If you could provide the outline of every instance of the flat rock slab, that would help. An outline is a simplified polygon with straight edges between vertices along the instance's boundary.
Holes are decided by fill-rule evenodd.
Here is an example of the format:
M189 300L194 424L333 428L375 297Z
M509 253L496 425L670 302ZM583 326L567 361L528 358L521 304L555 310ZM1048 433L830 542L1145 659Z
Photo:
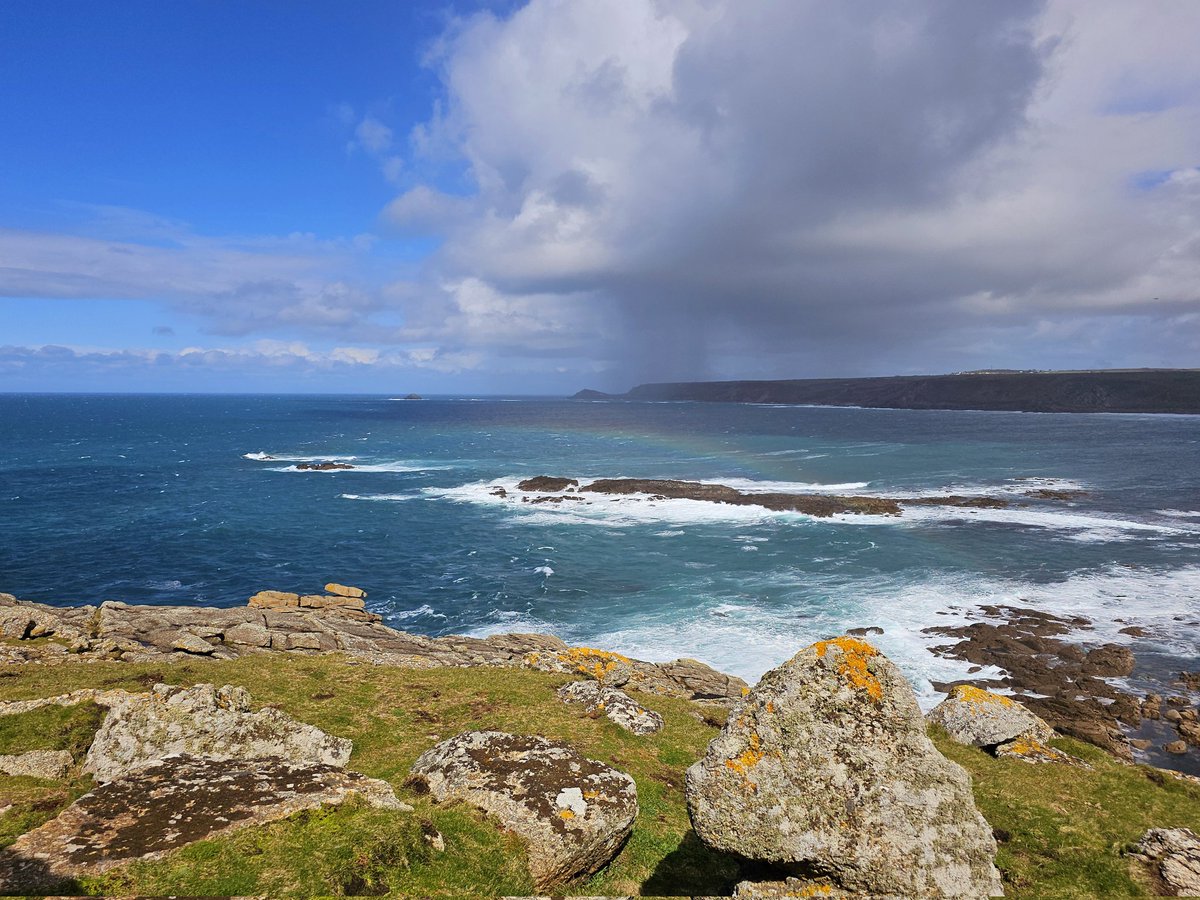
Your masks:
M662 730L664 724L661 715L640 705L631 697L618 689L606 686L594 681L572 682L559 688L556 694L559 700L568 703L583 704L588 714L602 714L615 724L636 735L644 735L656 733Z
M293 765L281 760L223 761L176 756L100 787L76 801L56 818L21 837L0 855L0 891L10 893L52 885L55 881L98 873L137 860L154 860L189 844L249 826L275 821L299 811L342 802L356 796L377 807L399 810L412 810L398 800L388 783L326 765Z
M87 754L84 771L92 773L98 781L109 782L172 754L187 754L216 760L278 758L294 764L323 764L342 768L350 758L352 741L332 736L311 725L299 722L273 707L251 712L249 694L242 688L227 686L217 690L209 683L183 689L160 684L148 693L130 694L108 699L109 710Z
M486 811L527 842L529 868L539 891L597 871L617 853L630 833L638 810L636 786L632 778L602 763L585 758L569 746L540 737L486 732L466 732L434 747L418 758L412 770L412 778L426 786L435 801L461 800Z
M756 688L731 710L729 720L701 760L688 769L686 783L688 809L697 835L709 846L794 873L820 874L830 885L848 893L881 896L977 898L1001 894L993 831L975 807L969 774L939 753L925 733L925 724L911 687L897 667L868 643L850 636L813 644L761 678Z
M977 747L992 747L1021 738L1044 743L1054 738L1054 731L1045 721L1028 710L1017 700L968 685L958 685L952 689L950 695L927 714L927 721L942 727L958 742Z

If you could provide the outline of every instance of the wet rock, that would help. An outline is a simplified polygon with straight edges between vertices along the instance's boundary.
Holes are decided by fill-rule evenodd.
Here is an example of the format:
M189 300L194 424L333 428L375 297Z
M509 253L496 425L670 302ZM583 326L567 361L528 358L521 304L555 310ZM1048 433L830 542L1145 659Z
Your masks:
M274 821L303 810L342 803L355 796L374 806L397 810L412 809L399 802L388 783L328 765L293 763L278 759L220 761L176 755L102 786L76 801L56 818L21 837L0 854L0 889L7 893L50 887L64 879L96 874L138 860L157 860L173 850L248 826Z
M982 897L1002 893L993 860L997 848L991 830L975 807L968 773L940 755L925 733L925 724L913 692L897 667L865 641L845 637L813 644L770 673L731 711L729 720L704 757L687 772L687 803L696 834L711 847L800 874L819 872L837 889L871 895Z
M1139 699L1109 684L1101 678L1132 670L1133 658L1128 648L1109 644L1087 651L1062 637L1092 627L1085 617L1062 617L1027 608L986 605L980 610L988 619L961 626L928 628L927 633L959 638L957 643L931 648L940 655L983 666L995 666L1006 673L994 686L1010 688L1018 701L1061 734L1092 743L1127 761L1133 758L1122 724L1136 728L1143 715Z
M64 778L75 762L70 753L64 750L35 750L19 754L9 755L0 755L0 773L12 776L27 776L48 779L59 779Z
M317 463L301 462L296 465L295 468L302 471L321 471L344 470L350 470L355 468L354 466L346 463L330 462L321 462Z
M1185 828L1149 829L1141 840L1134 855L1149 864L1159 889L1156 893L1167 896L1200 896L1200 839L1189 829Z
M1167 752L1177 755L1181 755L1187 752L1187 743L1181 739L1163 744L1163 749Z
M1053 729L1043 720L1029 711L1016 700L968 685L954 687L949 697L929 712L926 717L927 721L942 726L957 742L978 747L992 747L1022 737L1029 738L1043 743L1054 738Z
M338 583L329 583L324 586L325 593L355 599L365 599L367 594L363 589L356 587L343 585Z
M1090 675L1100 677L1124 677L1132 673L1135 665L1135 659L1131 650L1127 647L1115 644L1105 644L1088 652L1083 663L1081 670L1084 675Z
M1147 694L1141 706L1141 714L1143 718L1156 720L1161 717L1162 696L1155 693Z
M876 626L867 626L869 627L852 628L847 630L847 634L853 636L862 637L874 635L881 635L885 632L883 628Z
M1128 635L1134 637L1145 637L1148 633L1145 628L1138 626L1126 626L1119 629L1119 633Z
M572 682L559 688L556 695L563 702L584 704L587 713L601 713L617 725L634 734L641 735L656 733L663 728L663 719L659 714L640 705L631 697L618 689L604 686L595 681Z
M158 684L150 693L130 694L108 699L109 710L87 754L84 771L92 773L99 782L109 782L176 753L217 760L277 758L296 764L318 763L344 767L352 750L351 741L329 735L314 726L299 722L273 707L251 712L249 694L242 688L226 686L217 691L207 683L184 689Z
M517 486L520 491L546 493L555 493L563 491L570 487L577 487L579 483L576 479L548 476L536 476L519 482Z
M538 891L596 872L615 855L630 834L638 810L636 787L631 777L599 762L582 757L572 747L540 737L491 732L465 732L423 753L412 769L412 779L425 785L436 802L459 800L479 807L527 842L529 867Z

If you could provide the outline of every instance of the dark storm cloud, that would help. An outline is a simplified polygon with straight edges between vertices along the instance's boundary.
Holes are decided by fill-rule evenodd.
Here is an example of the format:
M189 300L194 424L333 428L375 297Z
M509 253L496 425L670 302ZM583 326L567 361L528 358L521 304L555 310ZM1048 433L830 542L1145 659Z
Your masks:
M1133 314L1150 346L1157 329L1181 328L1194 334L1195 223L1170 217L1198 193L1184 168L1150 192L1131 195L1129 172L1156 154L1132 149L1139 129L1167 161L1195 134L1194 108L1167 108L1137 122L1102 112L1100 61L1122 77L1187 78L1144 46L1123 39L1120 7L1049 9L1041 2L755 3L553 3L536 0L505 21L482 16L464 25L440 61L447 92L444 115L422 129L466 160L479 186L470 216L449 221L437 272L446 282L469 273L505 296L587 294L626 353L620 377L700 377L751 369L790 375L874 370L874 362L934 370L982 353L980 365L1064 360L1073 348L1039 339L1073 316L1104 334L1106 317ZM1136 26L1156 33L1165 57L1178 63L1186 52L1168 33L1199 21L1194 13L1159 9ZM435 191L421 187L420 206L437 208Z

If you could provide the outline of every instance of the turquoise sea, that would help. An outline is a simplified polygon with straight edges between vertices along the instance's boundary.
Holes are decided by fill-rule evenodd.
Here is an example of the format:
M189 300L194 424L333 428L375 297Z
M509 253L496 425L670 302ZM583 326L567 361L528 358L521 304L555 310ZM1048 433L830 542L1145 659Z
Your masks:
M961 677L964 665L932 656L926 627L970 620L984 604L1013 603L1095 619L1083 641L1132 640L1118 631L1130 623L1148 629L1139 649L1180 668L1200 668L1200 417L911 411L514 398L439 398L408 402L375 396L9 395L0 398L0 591L48 603L97 603L108 598L140 603L238 605L263 588L312 592L331 579L364 587L371 607L395 627L430 634L541 631L655 660L692 656L751 680L811 641L857 626L882 625L878 644L903 666L927 702L935 696L929 681ZM910 509L900 518L848 516L831 520L690 501L597 497L591 503L522 504L515 483L535 474L656 477L716 481L746 490L814 491L905 496L947 493L1005 495L1014 505L1004 510ZM1026 493L1041 488L1087 491L1070 503L1037 500ZM297 462L342 460L353 470L298 471Z

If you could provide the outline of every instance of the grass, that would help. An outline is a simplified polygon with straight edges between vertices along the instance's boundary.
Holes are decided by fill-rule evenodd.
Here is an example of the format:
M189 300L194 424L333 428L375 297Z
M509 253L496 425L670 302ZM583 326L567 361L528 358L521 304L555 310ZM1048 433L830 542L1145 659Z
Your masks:
M533 890L518 841L475 810L459 804L437 805L404 784L409 769L420 752L466 729L496 729L566 740L583 753L631 774L637 783L640 811L631 839L606 870L566 890L576 894L685 896L729 894L742 873L737 862L700 844L687 822L683 775L717 733L711 708L680 700L639 694L639 701L663 715L667 727L659 734L640 738L553 698L565 676L513 669L460 669L406 670L365 665L334 656L302 657L262 654L234 660L160 664L99 663L56 666L14 666L0 672L0 700L45 696L83 687L145 689L154 682L238 684L250 689L255 705L275 705L294 717L355 741L350 768L389 781L416 812L401 815L357 805L316 811L191 846L160 861L133 864L70 886L75 892L96 894L301 896L398 893L437 897L528 894ZM1146 896L1147 889L1121 851L1149 827L1183 825L1200 830L1200 788L1120 763L1091 748L1063 740L1061 748L1090 761L1093 771L994 759L982 752L935 734L940 750L972 772L978 805L1002 839L998 861L1009 897ZM51 708L0 720L0 752L65 747L80 757L99 718L91 704L73 709ZM0 805L14 805L0 820L0 846L53 815L90 787L90 780L77 777L64 783L0 777ZM436 852L425 836L440 832L447 850Z

